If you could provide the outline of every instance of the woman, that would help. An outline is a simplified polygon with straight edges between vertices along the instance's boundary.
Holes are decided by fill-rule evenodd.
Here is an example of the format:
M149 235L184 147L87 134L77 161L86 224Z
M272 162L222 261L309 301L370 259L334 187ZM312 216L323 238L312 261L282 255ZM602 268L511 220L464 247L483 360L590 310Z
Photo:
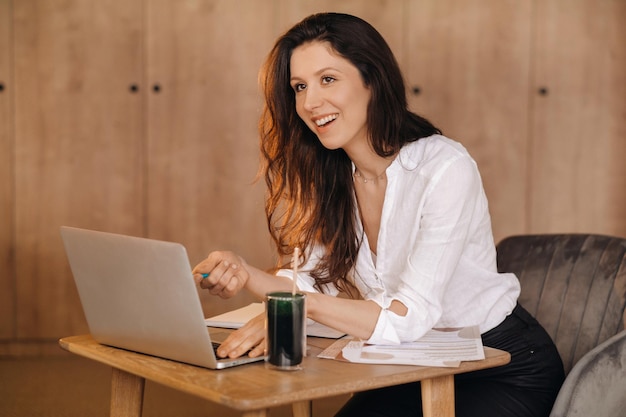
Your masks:
M274 275L253 267L232 252L213 252L193 270L199 285L217 296L231 297L244 287L261 298L269 291L291 289L293 278L307 295L307 317L373 343L397 343L416 340L432 327L480 326L484 344L512 352L512 361L508 366L464 375L456 379L457 416L547 416L563 378L562 364L550 337L517 303L520 285L514 274L498 274L487 202L476 163L459 143L445 137L430 122L408 110L402 76L391 50L377 31L361 19L345 14L325 13L307 17L278 39L261 73L266 103L260 126L263 172L268 188L266 211L270 231L284 266L295 247L304 248L304 258L296 278L289 269L281 269ZM398 416L421 415L419 383L355 394L340 412L340 416ZM258 317L236 332L222 345L219 355L235 357L252 348L251 356L263 354L264 344L263 316Z

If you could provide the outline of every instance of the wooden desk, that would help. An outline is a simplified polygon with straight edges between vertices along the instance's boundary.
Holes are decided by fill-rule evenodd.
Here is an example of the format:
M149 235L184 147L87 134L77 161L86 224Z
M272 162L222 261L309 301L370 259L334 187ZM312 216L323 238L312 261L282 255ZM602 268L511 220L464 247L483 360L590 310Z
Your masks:
M242 411L244 417L265 417L269 408L292 403L294 416L311 417L311 400L416 381L421 381L424 417L454 417L454 374L504 365L510 361L510 353L485 347L486 360L465 362L458 368L447 368L389 365L377 365L357 364L317 358L317 354L332 342L326 339L308 338L309 352L303 363L303 370L294 372L278 371L266 368L263 362L215 371L98 344L90 335L66 337L59 341L62 348L76 354L112 366L111 417L141 417L145 379Z

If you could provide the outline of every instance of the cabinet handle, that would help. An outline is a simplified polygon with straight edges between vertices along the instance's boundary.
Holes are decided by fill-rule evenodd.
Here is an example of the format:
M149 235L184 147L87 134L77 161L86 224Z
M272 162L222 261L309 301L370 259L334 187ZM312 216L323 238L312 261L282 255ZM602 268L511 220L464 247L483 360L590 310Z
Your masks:
M139 91L139 86L136 84L131 84L129 88L129 90L131 93L135 93Z
M546 87L540 87L538 90L539 95L543 96L547 96L549 92L548 88Z
M159 93L161 90L161 86L158 84L154 84L153 86L153 90L155 93Z
M0 92L3 92L5 88L4 83L0 83Z

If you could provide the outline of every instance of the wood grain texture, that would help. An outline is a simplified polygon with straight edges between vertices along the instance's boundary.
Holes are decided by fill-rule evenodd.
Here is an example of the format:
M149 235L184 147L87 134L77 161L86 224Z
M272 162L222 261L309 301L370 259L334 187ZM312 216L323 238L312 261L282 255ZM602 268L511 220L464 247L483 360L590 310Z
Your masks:
M432 121L445 135L462 143L477 162L488 198L495 239L525 230L527 147L529 106L528 100L531 29L531 3L494 0L478 2L465 2L453 0L435 1L409 0L406 47L407 65L405 72L409 88L418 88L420 94L410 93L411 108Z
M322 349L319 343L331 344L332 340L315 339L317 343L309 345L309 353L303 362L303 371L285 372L267 368L263 362L216 371L113 348L96 343L89 335L64 338L60 340L61 347L69 351L181 391L189 393L237 410L251 411L360 391L434 378L444 378L444 386L449 388L450 379L445 380L445 376L503 365L510 361L509 353L485 347L486 359L482 361L462 362L459 368L444 368L397 365L375 365L350 363L316 358ZM432 407L437 410L442 408Z
M122 0L109 2L57 1L25 1L14 2L15 64L16 211L15 216L16 242L17 338L52 338L69 330L85 329L81 308L60 238L59 227L64 224L132 234L142 233L142 105L140 96L129 92L129 85L141 82L141 3Z
M268 268L274 265L264 212L264 181L254 182L259 166L258 122L261 108L261 96L257 85L258 71L274 40L272 8L264 7L256 1L205 0L194 2L153 1L146 4L146 44L148 84L152 87L147 96L147 193L146 216L148 237L180 242L186 246L192 266L201 261L213 250L233 250L258 268ZM202 300L207 317L248 303L252 299L246 294L218 302L203 291ZM153 90L155 85L161 86L158 93Z
M110 417L141 417L142 413L144 389L145 385L145 379L119 369L113 367L111 381L111 394Z
M13 81L12 4L12 0L0 0L0 83L1 87L0 94L0 339L9 339L15 336L15 257L14 209L15 187L14 154L14 126L13 109L14 85Z
M277 37L293 25L310 14L328 11L352 14L365 20L377 29L386 40L400 64L404 62L404 45L406 37L405 26L406 20L407 2L403 0L346 0L339 2L335 0L276 0L276 8L278 27Z
M294 417L312 417L312 402L310 401L301 401L293 403L292 408L292 412Z
M421 382L421 390L424 407L423 413L424 417L454 417L455 413L455 402L445 401L446 398L454 398L454 375L449 375L436 378L425 380Z
M531 132L530 139L532 165L529 174L529 233L584 232L626 236L626 64L626 2L609 0L587 1L552 0L535 2L535 34L533 48L533 82ZM547 93L542 95L537 92L544 87Z

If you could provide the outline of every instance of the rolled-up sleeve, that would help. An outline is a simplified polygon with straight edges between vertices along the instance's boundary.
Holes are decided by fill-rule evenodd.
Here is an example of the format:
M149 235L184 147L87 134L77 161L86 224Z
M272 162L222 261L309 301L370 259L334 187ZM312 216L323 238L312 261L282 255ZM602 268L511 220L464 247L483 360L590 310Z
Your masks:
M316 263L319 262L320 254L323 249L318 246L314 246L308 255L306 264L300 268L299 268L296 279L296 285L299 291L308 292L320 292L315 286L315 280L310 274L310 272ZM288 278L292 280L294 279L294 274L292 269L281 269L276 272L276 275ZM334 285L324 285L322 289L323 293L326 294L335 296L339 293Z
M302 273L298 273L296 279L296 285L299 291L308 292L320 292L314 288L314 280L310 275ZM293 270L289 269L279 269L276 274L278 276L286 277L292 280L294 279L294 275Z

